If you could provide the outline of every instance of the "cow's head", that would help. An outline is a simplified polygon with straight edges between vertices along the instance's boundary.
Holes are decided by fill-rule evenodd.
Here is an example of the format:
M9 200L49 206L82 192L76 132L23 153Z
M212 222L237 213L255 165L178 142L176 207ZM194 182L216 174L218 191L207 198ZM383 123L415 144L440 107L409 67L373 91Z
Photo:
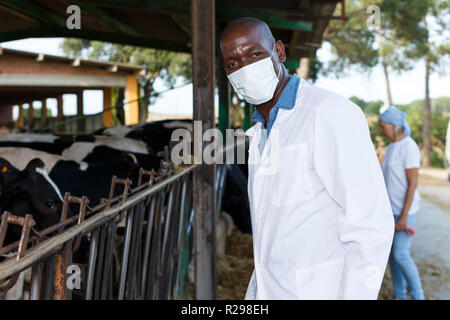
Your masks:
M63 199L58 188L50 178L45 170L44 163L37 158L30 161L24 170L20 171L16 169L4 159L0 159L3 171L2 174L2 211L6 210L17 216L25 216L25 214L32 214L36 224L35 229L41 230L59 222L61 212L63 204ZM20 228L12 228L11 232L15 238L20 235ZM10 168L10 172L3 167Z
M133 184L137 183L137 178L139 174L140 163L139 162L137 158L134 154L126 152L122 152L119 162L119 167L121 172L126 172L126 178L128 178L132 180ZM121 174L119 173L119 178ZM125 178L125 176L122 177Z

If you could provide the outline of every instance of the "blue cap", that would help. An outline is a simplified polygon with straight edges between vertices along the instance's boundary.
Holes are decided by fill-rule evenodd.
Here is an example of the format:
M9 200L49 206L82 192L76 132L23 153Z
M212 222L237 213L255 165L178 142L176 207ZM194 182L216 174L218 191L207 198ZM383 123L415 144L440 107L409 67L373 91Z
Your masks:
M411 130L409 124L406 119L406 113L398 109L393 105L390 106L390 107L386 109L383 113L380 114L380 120L387 122L387 123L403 127L406 136L410 136L411 132Z

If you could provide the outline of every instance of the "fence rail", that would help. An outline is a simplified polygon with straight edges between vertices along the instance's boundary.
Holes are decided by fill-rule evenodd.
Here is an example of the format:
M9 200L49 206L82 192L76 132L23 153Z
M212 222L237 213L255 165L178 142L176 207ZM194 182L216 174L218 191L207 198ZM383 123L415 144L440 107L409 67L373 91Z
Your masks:
M140 170L138 186L132 190L129 187L132 181L112 177L109 199L102 199L102 203L90 209L86 197L77 198L65 193L61 222L38 233L33 227L33 217L28 216L19 221L9 213L3 213L0 231L0 255L7 256L7 260L0 263L0 290L6 298L41 299L165 299L188 298L189 283L188 278L188 270L192 257L192 222L194 213L193 198L193 173L200 165L194 164L175 172L171 162L162 162L164 165L159 172ZM216 164L217 217L220 210L226 171L226 164ZM15 222L23 225L23 235L19 241L2 247L8 225ZM80 207L78 214L67 218L67 209L70 203L74 203ZM122 185L122 194L116 195L118 185ZM75 261L84 255L89 256L85 261ZM77 279L81 280L81 286L77 286Z

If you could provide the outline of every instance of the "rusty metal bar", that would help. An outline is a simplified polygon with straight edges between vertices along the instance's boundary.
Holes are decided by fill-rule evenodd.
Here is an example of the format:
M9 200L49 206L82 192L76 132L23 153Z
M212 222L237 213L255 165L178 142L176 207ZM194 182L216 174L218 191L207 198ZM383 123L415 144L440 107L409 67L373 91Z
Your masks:
M3 244L5 239L9 224L13 224L17 225L22 226L22 230L17 253L16 261L23 257L28 243L29 234L32 228L35 224L35 222L30 214L26 214L25 217L20 217L12 215L10 212L5 212L2 216L0 228L0 248ZM10 289L16 284L22 270L21 270L14 274L13 274L9 280L4 284L0 285L0 291L6 293Z
M77 214L72 217L68 218L62 222L49 227L43 230L38 233L33 229L34 233L42 237L44 237L49 234L57 230L62 227L69 225L78 219ZM162 176L153 170L152 171L154 183L158 182L158 188L151 190L155 193L158 192L160 188L164 188L172 183L178 179L166 179L161 183ZM90 209L90 211L86 213L86 218L94 215L106 208L106 204L103 202ZM19 246L19 240L0 249L0 256L15 249ZM137 194L147 188L148 188L148 184L143 184L129 191L131 195ZM192 165L192 166L185 168L184 171L177 173L176 176L177 178L182 175L187 174L192 170L198 169L198 165ZM115 203L121 200L123 201L123 195L118 195L109 200L111 204ZM37 237L32 237L29 241L30 241Z
M7 279L32 266L32 288L30 294L30 299L71 299L72 290L68 289L66 283L66 269L72 262L73 251L77 250L80 244L81 237L91 233L91 240L84 295L86 299L109 299L113 298L126 299L148 298L155 299L170 299L178 281L180 245L186 231L184 225L187 205L186 198L191 189L190 176L199 166L190 166L176 174L171 163L161 161L162 168L159 172L141 170L137 189L130 190L131 180L113 177L109 199L102 199L102 203L92 209L87 206L88 202L86 197L77 198L65 193L65 207L60 223L39 233L33 229L30 218L22 220L25 227L18 245L19 252L13 265L10 260L0 264L0 279ZM122 265L115 269L120 271L119 288L114 287L113 249L116 245L117 223L128 212L122 256ZM70 203L80 204L80 210L77 216L67 218L68 207ZM120 196L114 197L115 186L118 182L125 187ZM49 239L44 239L44 233L50 229L61 233ZM43 240L26 251L27 243L33 239ZM0 227L0 239L5 237L1 231L6 228L3 223ZM64 227L76 221L78 224L64 230ZM143 183L143 176L149 177L148 183ZM147 217L147 225L144 229L144 216ZM52 268L52 258L57 259ZM30 239L30 232L36 235Z
M177 186L177 187L174 205L175 206L172 220L169 233L169 244L167 250L167 256L165 260L165 276L163 282L165 287L164 291L164 295L165 299L171 299L173 282L174 266L177 246L176 245L176 240L178 237L178 233L179 229L178 226L180 219L180 215L175 213L180 211L178 207L181 194L181 182Z
M133 219L135 210L134 206L128 214L127 218L125 235L125 239L123 248L122 265L120 279L118 299L120 300L124 300L125 288L126 276L127 272L128 262L130 248L132 233L131 235L133 224Z
M146 290L145 299L156 299L158 292L157 290L159 282L159 268L160 264L156 262L158 262L160 258L161 229L161 220L165 196L165 193L160 193L157 198L155 210L155 218L153 224L151 247L148 270Z
M167 286L166 288L167 281L168 265L168 261L170 253L170 235L172 230L172 226L174 218L173 216L174 206L177 197L178 183L173 185L169 193L168 207L164 223L164 229L162 245L162 252L161 256L162 258L160 262L161 266L161 280L159 284L160 288L159 290L161 299L167 299Z
M87 268L86 282L85 286L86 286L85 298L86 300L90 300L92 299L93 291L94 277L96 265L96 261L98 253L98 246L99 230L96 230L91 233L91 239L89 255L88 270Z
M45 274L44 272L45 280L43 290L41 294L41 296L44 300L48 300L52 299L53 295L53 287L54 271L56 262L56 258L55 255L51 255L46 261L44 265L45 269Z
M100 286L101 281L103 268L104 252L106 238L107 226L102 226L99 230L99 239L100 237L99 244L97 258L95 272L94 281L95 285L94 287L95 289L93 293L93 299L99 299L100 297L100 292L101 284Z
M143 255L142 264L143 262L142 271L142 278L140 292L141 298L144 299L145 297L146 287L147 269L150 251L150 240L152 236L153 225L155 209L156 202L157 197L153 196L149 207L149 211L147 221L146 237Z
M66 294L67 296L66 287L66 271L67 267L66 262L66 254L65 248L56 254L55 272L54 281L54 289L53 300L66 300Z
M108 225L106 237L105 251L104 266L102 277L101 288L101 293L100 300L108 299L109 294L112 289L111 285L113 269L112 271L113 255L113 249L116 236L117 232L117 226L114 221L110 221Z
M31 288L30 299L33 300L38 300L40 299L40 295L42 282L42 272L43 267L42 262L32 266L32 277Z
M95 215L81 223L66 230L59 235L43 241L38 245L30 249L29 253L20 259L14 262L6 261L0 264L0 279L4 279L19 271L23 270L35 263L57 252L68 241L80 233L87 234L93 230L118 217L121 212L130 208L145 199L150 195L157 193L167 188L167 186L175 182L182 176L198 168L199 167L194 165L186 168L182 171L167 178L165 180L129 197L125 203L115 205L111 208Z
M181 199L180 206L181 204L180 211L180 220L178 226L178 230L175 251L176 254L174 263L175 267L174 274L175 282L173 290L174 290L178 287L178 280L180 265L179 267L180 260L182 240L183 240L182 236L188 231L184 230L184 226L186 213L186 197L187 187L189 180L189 176L186 176L182 183ZM173 292L172 290L172 296Z

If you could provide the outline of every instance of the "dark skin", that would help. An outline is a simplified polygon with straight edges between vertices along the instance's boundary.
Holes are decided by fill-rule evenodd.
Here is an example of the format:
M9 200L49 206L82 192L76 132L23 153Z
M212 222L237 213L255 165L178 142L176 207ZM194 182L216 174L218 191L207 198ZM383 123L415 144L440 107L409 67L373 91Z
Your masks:
M224 63L223 66L227 76L248 65L266 58L270 56L273 49L273 53L271 58L276 75L280 73L279 80L272 99L262 104L254 106L263 115L266 121L266 127L269 120L269 113L276 103L287 84L290 78L289 74L283 64L286 60L286 54L284 45L280 40L276 41L274 51L273 48L274 42L273 37L264 25L256 23L241 23L227 28L223 33L221 38L220 45Z

